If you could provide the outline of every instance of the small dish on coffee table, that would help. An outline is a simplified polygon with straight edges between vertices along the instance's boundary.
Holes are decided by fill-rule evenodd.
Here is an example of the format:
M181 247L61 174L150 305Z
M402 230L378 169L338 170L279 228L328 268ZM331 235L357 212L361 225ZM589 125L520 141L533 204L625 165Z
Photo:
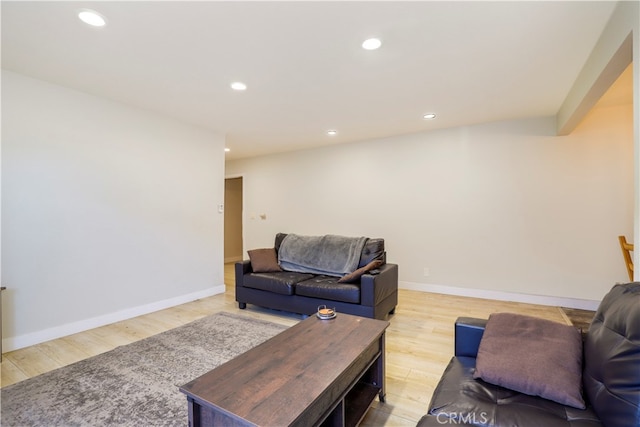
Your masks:
M318 310L316 314L318 318L323 319L331 319L336 317L336 314L335 309L327 308L326 306L322 305L318 307Z
M337 314L334 312L333 314L329 315L322 315L318 313L316 314L318 318L320 318L322 320L326 320L335 318Z

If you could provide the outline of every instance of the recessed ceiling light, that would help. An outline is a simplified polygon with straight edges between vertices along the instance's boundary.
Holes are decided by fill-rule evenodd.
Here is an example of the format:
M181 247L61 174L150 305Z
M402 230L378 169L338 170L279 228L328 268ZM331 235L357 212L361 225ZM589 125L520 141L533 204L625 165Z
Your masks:
M423 115L423 118L428 120L436 118L436 114L432 113L428 113L428 114Z
M337 131L335 130L328 130L326 135L333 136L337 135Z
M362 47L367 50L373 50L378 49L381 45L382 43L380 39L375 38L371 38L366 40L362 43Z
M230 152L231 151L230 148L224 148L225 153L226 152Z
M106 25L106 19L102 15L92 10L84 9L78 12L78 18L87 24L96 27L101 27Z
M239 91L243 91L247 89L247 85L245 83L239 82L234 82L231 84L231 88L234 90Z

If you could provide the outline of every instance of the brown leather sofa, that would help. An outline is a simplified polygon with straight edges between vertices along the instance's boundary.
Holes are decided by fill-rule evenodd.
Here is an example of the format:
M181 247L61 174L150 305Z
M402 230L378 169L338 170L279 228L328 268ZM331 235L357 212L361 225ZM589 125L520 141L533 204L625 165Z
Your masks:
M485 319L459 318L455 326L455 354L445 371L433 395L428 412L418 423L419 427L450 425L480 426L561 427L636 427L640 426L640 281L623 285L615 285L602 301L584 339L583 352L582 388L586 409L578 409L538 397L521 393L473 378L478 348L484 332Z
M315 314L320 305L325 305L330 308L334 308L338 312L383 320L389 314L393 314L398 301L398 264L386 263L386 253L384 247L384 239L369 239L362 250L359 266L363 266L375 259L381 259L384 263L374 271L363 274L360 279L352 283L338 283L338 277L316 274L287 271L254 273L249 259L235 264L235 294L240 309L245 309L248 303L263 307L307 315ZM278 233L275 239L275 248L277 252L286 234Z

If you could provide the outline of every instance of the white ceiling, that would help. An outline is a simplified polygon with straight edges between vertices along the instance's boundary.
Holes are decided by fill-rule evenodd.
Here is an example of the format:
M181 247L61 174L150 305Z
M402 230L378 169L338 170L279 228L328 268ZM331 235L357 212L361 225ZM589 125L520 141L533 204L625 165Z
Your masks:
M556 114L611 15L615 1L450 2L298 1L281 2L201 1L16 2L2 1L2 68L178 118L226 134L229 159L498 120ZM109 20L105 28L91 28L76 18L80 8L95 9ZM383 46L377 51L364 51L359 45L370 36L382 38ZM228 85L237 79L248 84L247 92L233 92ZM430 122L420 118L430 111L439 116ZM326 136L327 129L338 129L338 136Z

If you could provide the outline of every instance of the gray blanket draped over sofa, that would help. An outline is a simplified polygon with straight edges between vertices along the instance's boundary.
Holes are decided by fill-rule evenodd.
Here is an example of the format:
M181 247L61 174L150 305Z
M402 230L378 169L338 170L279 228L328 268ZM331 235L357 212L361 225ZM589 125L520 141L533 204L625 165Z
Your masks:
M320 274L339 277L357 270L361 254L367 239L366 237L351 237L334 235L312 236L304 236L293 234L287 234L280 246L278 253L278 261L283 270L304 273Z

